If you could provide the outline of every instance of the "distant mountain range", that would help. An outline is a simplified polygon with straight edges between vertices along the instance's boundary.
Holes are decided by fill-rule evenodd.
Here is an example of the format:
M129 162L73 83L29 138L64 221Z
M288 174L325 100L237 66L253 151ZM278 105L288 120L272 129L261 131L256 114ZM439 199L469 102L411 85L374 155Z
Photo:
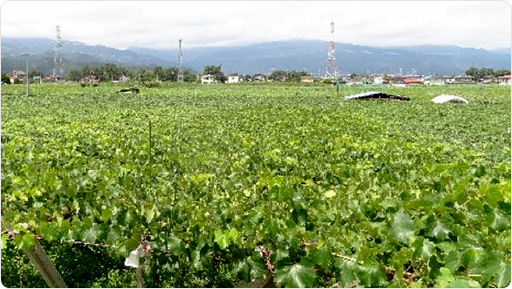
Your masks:
M371 73L379 73L398 74L401 68L404 75L415 71L419 74L461 74L471 66L498 69L511 69L511 49L507 48L490 51L482 49L468 48L453 46L430 46L376 47L339 43L335 43L338 70L343 74L354 73L362 74ZM186 68L201 72L205 65L221 65L226 75L234 72L242 74L268 73L274 70L304 70L316 75L324 75L329 42L317 40L294 40L260 43L251 45L232 47L209 47L187 48L185 39L183 47L183 63ZM157 49L134 47L123 50L102 46L94 46L72 41L62 41L62 53L64 73L86 66L97 67L109 62L124 67L133 69L150 68L158 65L164 67L177 66L178 49ZM33 54L29 59L31 68L47 74L52 73L55 41L50 39L38 38L1 38L1 71L24 70L26 57L21 55L25 53Z
M177 66L176 62L166 60L151 56L141 54L131 51L117 49L99 45L94 46L74 41L62 41L62 49L61 54L63 65L64 73L86 66L94 67L98 67L106 63L114 63L119 66L136 69L146 67L150 67L158 65L163 66ZM27 56L23 56L23 54L29 53L34 55L29 56L30 64L30 70L34 69L40 71L45 74L51 74L53 69L54 57L55 40L40 38L1 38L1 71L23 70Z

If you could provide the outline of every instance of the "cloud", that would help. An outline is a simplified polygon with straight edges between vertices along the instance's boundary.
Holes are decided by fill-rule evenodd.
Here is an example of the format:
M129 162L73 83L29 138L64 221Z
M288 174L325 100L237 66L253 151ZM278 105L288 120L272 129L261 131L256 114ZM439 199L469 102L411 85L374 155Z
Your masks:
M330 39L330 22L335 21L335 41L363 45L386 46L430 44L435 45L453 45L488 48L511 47L511 5L504 1L100 1L9 1L2 4L0 31L3 37L36 37L55 38L55 25L61 25L63 39L122 48L133 46L160 48L175 48L179 39L183 39L184 46L220 46L243 45L257 42L296 39Z

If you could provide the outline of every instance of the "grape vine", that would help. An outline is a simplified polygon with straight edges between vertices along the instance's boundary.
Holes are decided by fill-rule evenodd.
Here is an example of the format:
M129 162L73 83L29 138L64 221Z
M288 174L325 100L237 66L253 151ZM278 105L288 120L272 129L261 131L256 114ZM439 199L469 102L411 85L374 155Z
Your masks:
M510 282L510 91L501 87L485 88L385 88L388 93L411 96L411 102L375 101L343 101L329 85L297 86L271 85L201 86L161 86L142 90L138 96L116 95L108 84L90 88L86 94L79 86L38 86L33 89L34 97L24 97L17 87L6 87L2 92L2 247L11 242L18 248L27 250L35 244L36 239L51 243L72 243L105 248L125 257L142 245L145 273L153 281L145 286L161 286L162 267L178 271L177 264L186 260L190 267L199 270L226 268L240 281L249 282L271 275L273 285L288 287L421 287L506 287ZM430 98L440 93L459 94L471 102L466 105L442 105L431 103ZM359 93L363 88L342 88L340 94Z

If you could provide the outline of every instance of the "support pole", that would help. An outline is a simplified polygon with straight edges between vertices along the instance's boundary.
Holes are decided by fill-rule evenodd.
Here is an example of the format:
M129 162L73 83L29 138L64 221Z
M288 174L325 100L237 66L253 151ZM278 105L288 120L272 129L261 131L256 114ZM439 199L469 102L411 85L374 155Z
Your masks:
M137 288L144 288L143 283L143 277L142 270L141 266L140 266L136 268L136 274L137 284Z
M30 85L29 70L28 72L29 67L28 63L28 59L27 57L26 64L26 82L27 90L26 95L29 96L30 94Z
M35 266L38 271L46 282L50 288L68 288L61 276L58 272L53 264L50 260L37 240L36 239L36 244L32 248L26 252L30 260Z

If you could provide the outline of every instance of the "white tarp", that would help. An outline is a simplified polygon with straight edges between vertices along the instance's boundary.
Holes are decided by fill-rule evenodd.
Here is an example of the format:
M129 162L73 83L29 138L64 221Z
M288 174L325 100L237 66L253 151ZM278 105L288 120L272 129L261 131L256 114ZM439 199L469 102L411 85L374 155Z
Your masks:
M443 95L439 95L432 99L433 102L436 103L444 103L448 102L453 103L468 103L468 101L458 96L453 95L449 95L441 94Z

